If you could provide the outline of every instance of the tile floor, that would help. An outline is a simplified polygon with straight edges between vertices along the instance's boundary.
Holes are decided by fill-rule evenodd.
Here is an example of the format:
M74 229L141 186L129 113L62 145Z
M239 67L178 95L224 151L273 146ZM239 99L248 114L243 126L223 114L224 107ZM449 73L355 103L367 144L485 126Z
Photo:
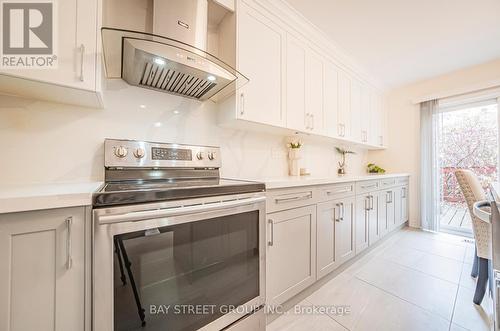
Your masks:
M358 330L382 331L399 330L409 331L416 330L428 331L433 330L466 330L477 331L490 330L492 315L492 309L489 297L485 297L481 306L473 305L472 300L476 281L470 277L472 257L474 249L472 244L464 242L462 237L443 234L436 234L415 230L405 229L396 233L286 313L281 316L268 325L267 331L285 330L289 331ZM345 314L320 310L332 306L349 308L351 313ZM312 308L316 308L315 312L311 313Z

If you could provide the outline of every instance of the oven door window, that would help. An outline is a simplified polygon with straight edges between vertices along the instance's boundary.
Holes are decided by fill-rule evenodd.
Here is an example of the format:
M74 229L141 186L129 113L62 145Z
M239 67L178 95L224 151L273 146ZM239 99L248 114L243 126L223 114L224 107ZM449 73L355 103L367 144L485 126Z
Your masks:
M114 330L195 330L222 316L230 306L239 306L259 296L259 211L243 213L177 225L122 234L114 236L115 253L114 258Z

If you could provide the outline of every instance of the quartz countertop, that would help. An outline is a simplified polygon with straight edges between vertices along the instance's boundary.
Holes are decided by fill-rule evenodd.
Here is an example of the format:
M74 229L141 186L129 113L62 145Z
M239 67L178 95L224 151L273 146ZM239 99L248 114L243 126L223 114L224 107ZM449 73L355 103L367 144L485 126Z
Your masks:
M339 176L329 177L301 176L299 177L291 176L272 178L253 178L252 180L265 183L267 190L296 187L304 186L321 185L339 183L381 179L388 178L409 176L409 173L396 173L392 174L384 174L349 176L337 177Z
M76 183L65 183L43 184L21 185L8 185L0 188L0 213L20 212L25 211L59 208L81 206L90 206L92 203L92 194L102 186L104 182L80 182Z

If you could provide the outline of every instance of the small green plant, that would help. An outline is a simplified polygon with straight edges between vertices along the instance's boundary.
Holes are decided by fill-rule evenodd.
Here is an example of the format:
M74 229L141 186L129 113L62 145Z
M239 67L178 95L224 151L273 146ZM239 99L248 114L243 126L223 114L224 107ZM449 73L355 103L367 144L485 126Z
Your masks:
M302 147L303 145L301 141L297 141L295 142L291 142L287 144L287 147L293 149L298 149Z
M367 169L369 173L375 173L382 174L386 172L386 170L372 163L371 163L367 165Z

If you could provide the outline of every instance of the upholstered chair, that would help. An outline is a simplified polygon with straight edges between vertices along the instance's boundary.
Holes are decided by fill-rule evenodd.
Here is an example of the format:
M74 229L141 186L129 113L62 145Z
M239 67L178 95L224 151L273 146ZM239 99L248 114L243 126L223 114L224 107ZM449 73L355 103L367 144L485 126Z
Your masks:
M472 171L460 169L454 172L467 204L472 221L472 225L475 241L476 254L473 263L472 277L478 277L476 287L475 295L473 300L475 304L480 304L484 296L489 276L489 266L491 259L491 224L482 220L473 214L473 203L486 200L486 195L477 177Z

